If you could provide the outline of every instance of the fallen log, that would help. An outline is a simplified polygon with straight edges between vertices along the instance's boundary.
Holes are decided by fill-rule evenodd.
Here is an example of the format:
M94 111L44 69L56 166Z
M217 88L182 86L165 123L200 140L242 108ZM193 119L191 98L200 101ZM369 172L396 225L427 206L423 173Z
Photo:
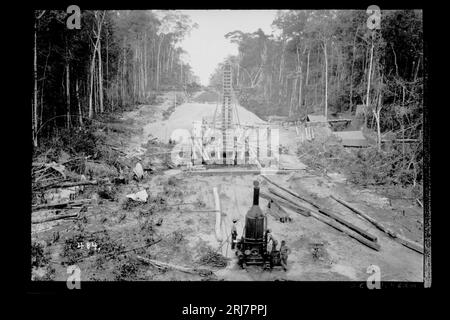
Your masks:
M140 261L151 265L154 266L159 269L166 269L168 268L173 269L187 273L191 274L206 275L210 275L214 273L210 270L209 269L195 268L191 268L183 266L176 265L156 260L146 258L138 255L137 258Z
M355 231L356 232L371 241L377 242L377 237L360 228L353 224L348 221L347 221L336 215L332 212L324 208L320 208L322 209L319 209L319 212L324 214L330 217L340 223Z
M308 203L314 207L316 208L320 208L320 206L315 203L311 200L301 196L295 192L289 189L284 187L270 179L267 176L263 175L262 176L263 178L270 183L279 188L282 190L283 190L297 198L303 201Z
M403 245L419 253L423 254L423 246L415 242L405 238L388 228L384 226L371 217L359 210L352 206L348 203L343 200L336 197L330 194L330 197L362 217L373 224L376 227Z
M49 210L33 211L32 210L32 214L54 214L56 215L60 213L62 211L59 209L49 209Z
M281 205L294 211L301 214L306 217L310 217L310 210L303 207L300 207L289 202L275 195L269 194L262 191L260 191L260 196L265 199L270 201L271 200L276 201Z
M62 208L80 205L87 203L88 203L92 200L90 199L78 199L80 200L76 200L59 203L53 204L44 204L32 206L32 211L41 210L39 209L58 208Z
M269 186L268 189L271 193L293 204L301 208L303 208L306 210L311 210L308 208L304 207L304 205L303 204L299 202L297 198L293 198L289 195L284 194L276 189ZM321 208L319 207L314 207L317 208Z
M372 241L376 242L377 240L376 236L372 235L371 234L339 216L327 209L315 204L315 205L319 212L333 219L349 228L371 241ZM274 194L286 200L299 207L301 207L301 204L297 203L297 201L285 195L284 195L277 190L271 187L269 187L269 191Z
M203 212L207 213L205 212L216 212L214 213L221 212L215 209L210 209L208 210L183 210L183 212L192 213Z
M301 213L306 212L308 216L312 216L318 220L325 223L342 232L346 234L367 246L375 250L379 251L380 247L378 243L369 240L363 237L359 234L350 229L348 230L345 229L339 224L335 221L329 218L323 216L310 210L297 205L282 199L280 201L278 196L265 194L265 193L260 191L260 196L267 199L273 199L283 205L297 212Z
M344 229L342 226L333 220L326 217L320 215L314 212L311 212L311 216L312 216L318 220L325 223L338 230L344 233L358 241L363 244L377 251L381 250L380 249L380 245L377 243L369 240L363 237L357 233L349 229L349 230Z
M99 183L95 180L90 180L92 181L86 181L68 182L54 183L43 186L40 187L40 189L59 188L63 188L79 186L90 185L96 185Z
M38 219L32 220L32 224L37 224L52 221L68 218L74 218L78 216L78 213L75 213L73 214L59 215L47 218L42 219Z

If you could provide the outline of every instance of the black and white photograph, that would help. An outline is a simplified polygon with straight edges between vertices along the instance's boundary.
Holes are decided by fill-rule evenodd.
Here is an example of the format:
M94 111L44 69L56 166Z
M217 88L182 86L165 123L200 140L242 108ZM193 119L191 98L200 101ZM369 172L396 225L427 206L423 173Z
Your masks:
M82 289L84 282L118 282L277 281L358 283L358 288L381 289L384 283L412 283L430 286L430 204L426 194L428 183L426 101L427 60L423 36L423 11L419 9L385 9L376 5L351 9L288 10L236 9L129 10L93 9L74 4L66 8L33 10L32 40L33 62L28 77L33 84L29 93L31 162L30 255L30 282L62 282L71 290Z

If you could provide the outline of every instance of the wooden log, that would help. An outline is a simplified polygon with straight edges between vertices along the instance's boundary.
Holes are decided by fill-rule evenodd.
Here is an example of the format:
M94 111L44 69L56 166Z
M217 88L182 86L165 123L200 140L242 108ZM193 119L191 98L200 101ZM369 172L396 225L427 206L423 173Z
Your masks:
M42 219L38 219L32 220L32 224L37 224L52 221L68 218L73 218L78 216L78 213L74 213L76 214L57 215L52 217Z
M318 211L330 217L340 223L355 231L356 232L371 241L377 242L377 237L360 228L348 221L347 221L340 217L335 214L329 210L324 208L322 208Z
M99 183L95 180L91 180L93 181L87 181L69 182L53 183L48 185L42 186L41 185L40 189L59 188L64 188L77 186L92 185L96 185Z
M284 200L285 200L302 209L303 210L307 211L311 209L304 207L302 203L301 203L296 199L294 199L288 196L273 188L269 187L269 191L273 194Z
M215 209L211 209L209 210L183 210L182 212L192 213L201 212L213 212L217 213L218 211Z
M363 244L377 251L381 250L380 249L380 245L377 243L369 240L363 237L357 233L349 229L345 229L339 224L335 221L326 217L320 215L314 212L309 213L315 218L320 221L325 223L338 230L344 233L358 241Z
M376 243L377 239L376 236L372 235L366 231L360 228L348 221L340 217L326 208L324 208L317 204L313 204L317 208L320 213L324 214L342 224L363 236L369 240L371 241L375 241ZM302 207L296 200L291 198L288 196L284 195L277 190L271 187L269 187L269 191L274 194L292 203L297 206Z
M137 258L138 260L143 262L154 266L160 269L166 269L168 268L173 269L187 273L192 274L205 275L209 275L214 273L211 270L207 269L195 268L191 268L183 266L176 265L156 260L152 259L149 259L138 255Z
M281 205L303 215L303 216L308 217L310 216L310 210L307 209L302 207L299 207L275 195L274 195L260 191L260 196L265 199L270 201L271 200L276 201Z
M415 242L405 238L388 228L384 226L371 217L347 203L347 202L332 195L329 196L346 207L370 222L376 227L403 245L419 253L423 254L423 246Z
M270 179L267 176L263 175L262 176L263 178L270 183L279 188L283 190L297 198L308 203L316 208L320 208L320 206L315 203L311 200L301 196L295 192L289 189L284 187Z
M56 215L60 213L61 211L61 209L49 209L49 210L33 211L32 210L32 214L54 214Z
M269 195L264 193L260 191L260 195L264 198L273 199L279 202L289 208L295 211L304 214L301 212L307 212L308 216L312 216L318 220L325 223L346 234L367 246L375 250L379 251L380 247L378 243L368 240L352 230L347 230L335 221L329 218L323 216L310 210L303 207L299 207L299 206L287 201L283 199L280 201L276 195Z
M88 203L92 200L90 199L78 199L80 200L76 200L59 203L53 204L44 204L33 206L32 205L32 210L34 211L42 209L53 208L62 208L70 206L82 205L83 204Z

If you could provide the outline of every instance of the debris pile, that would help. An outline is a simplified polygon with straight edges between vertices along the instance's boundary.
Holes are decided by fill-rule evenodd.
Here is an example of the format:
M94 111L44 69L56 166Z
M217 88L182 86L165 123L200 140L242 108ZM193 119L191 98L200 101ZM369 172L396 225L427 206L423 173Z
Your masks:
M212 248L208 248L206 253L199 259L199 264L204 265L206 265L218 268L224 268L227 266L229 259L211 249Z

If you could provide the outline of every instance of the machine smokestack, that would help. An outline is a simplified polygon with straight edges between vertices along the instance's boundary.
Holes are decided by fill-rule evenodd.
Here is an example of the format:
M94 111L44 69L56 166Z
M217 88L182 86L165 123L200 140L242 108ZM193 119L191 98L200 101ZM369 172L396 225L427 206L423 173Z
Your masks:
M255 180L253 184L254 184L254 189L253 204L254 206L258 206L259 204L259 182Z

